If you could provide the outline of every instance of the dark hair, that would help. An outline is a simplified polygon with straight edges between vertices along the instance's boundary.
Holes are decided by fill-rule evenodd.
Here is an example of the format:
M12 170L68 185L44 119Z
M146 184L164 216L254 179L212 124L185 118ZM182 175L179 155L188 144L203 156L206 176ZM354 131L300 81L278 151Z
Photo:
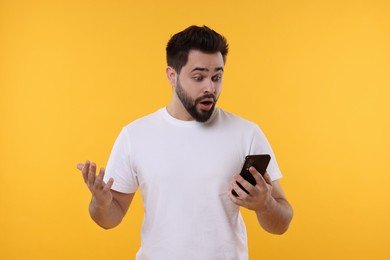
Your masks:
M206 26L200 27L193 25L178 33L172 36L169 41L166 48L167 61L167 65L175 69L177 73L180 73L182 67L187 63L188 59L188 55L191 50L197 50L201 51L205 53L214 53L221 52L224 62L226 62L226 57L228 53L228 44L225 38L221 35Z

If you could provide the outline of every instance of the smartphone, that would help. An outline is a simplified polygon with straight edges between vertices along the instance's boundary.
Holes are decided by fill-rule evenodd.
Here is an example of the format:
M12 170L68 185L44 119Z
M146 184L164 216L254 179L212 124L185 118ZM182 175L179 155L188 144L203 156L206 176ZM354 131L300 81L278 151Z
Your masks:
M242 168L240 175L246 180L254 186L256 185L256 181L252 175L249 171L249 169L252 165L261 175L264 175L268 166L271 156L268 154L260 154L258 155L249 155L245 157L245 161ZM241 184L237 182L238 185L241 189L247 193L249 193ZM232 194L237 197L239 195L233 190L232 189Z

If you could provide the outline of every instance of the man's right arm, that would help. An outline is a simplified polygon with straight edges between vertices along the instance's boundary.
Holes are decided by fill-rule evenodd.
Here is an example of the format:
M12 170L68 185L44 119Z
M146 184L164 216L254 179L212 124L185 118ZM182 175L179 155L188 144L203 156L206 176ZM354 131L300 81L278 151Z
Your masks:
M99 173L96 177L96 167L95 163L91 163L87 161L83 164L78 164L77 167L82 173L84 181L92 194L92 198L89 207L90 216L97 224L103 228L108 229L113 228L121 222L127 211L131 203L135 193L125 194L110 189L114 181L111 177L106 184L103 180L105 171L102 167Z

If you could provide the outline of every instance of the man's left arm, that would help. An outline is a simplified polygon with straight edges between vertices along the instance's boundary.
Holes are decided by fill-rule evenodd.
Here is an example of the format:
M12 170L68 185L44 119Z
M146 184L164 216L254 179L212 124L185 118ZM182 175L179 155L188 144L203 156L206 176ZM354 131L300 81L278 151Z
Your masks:
M229 190L228 194L233 203L239 206L242 206L248 209L255 211L256 213L259 224L267 231L274 234L282 234L287 231L293 216L293 212L292 208L288 202L280 184L277 180L272 182L268 173L265 174L264 177L259 174L253 166L249 170L255 179L257 184L254 186L248 182L239 174L235 174ZM249 192L249 194L244 191L235 183L238 182ZM235 190L239 197L235 197L232 193L231 190Z

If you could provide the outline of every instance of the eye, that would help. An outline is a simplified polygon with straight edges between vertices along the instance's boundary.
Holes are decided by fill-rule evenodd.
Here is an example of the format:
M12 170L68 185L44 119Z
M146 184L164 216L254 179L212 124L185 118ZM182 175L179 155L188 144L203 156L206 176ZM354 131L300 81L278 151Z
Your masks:
M222 79L222 75L219 74L214 76L213 75L212 80L215 82L220 81Z
M202 81L203 79L203 77L201 76L195 76L192 78L196 81Z

